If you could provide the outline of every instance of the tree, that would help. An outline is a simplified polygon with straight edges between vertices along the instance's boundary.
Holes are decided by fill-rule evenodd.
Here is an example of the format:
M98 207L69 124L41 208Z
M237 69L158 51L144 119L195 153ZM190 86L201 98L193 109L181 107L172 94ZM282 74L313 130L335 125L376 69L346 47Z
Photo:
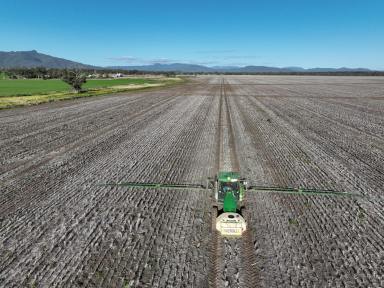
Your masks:
M170 72L166 72L164 73L166 77L176 77L176 73L172 71Z
M81 87L85 82L86 84L86 76L82 73L79 71L73 71L65 70L64 72L63 70L62 80L73 87L77 92L80 92L81 91Z

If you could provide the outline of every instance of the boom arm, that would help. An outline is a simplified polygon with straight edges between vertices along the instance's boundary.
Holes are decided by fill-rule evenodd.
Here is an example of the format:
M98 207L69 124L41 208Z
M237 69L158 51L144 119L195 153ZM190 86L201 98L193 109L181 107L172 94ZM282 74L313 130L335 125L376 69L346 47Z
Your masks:
M350 192L345 192L330 190L321 190L301 188L278 187L256 186L250 186L246 188L246 192L267 193L291 194L298 195L337 196L364 197L364 195L356 193ZM212 183L210 183L208 178L207 186L199 184L183 183L154 183L132 182L109 182L98 185L103 186L115 186L126 187L141 188L164 189L193 190L201 190L212 189L213 187Z
M186 189L191 190L189 189L200 190L204 190L207 188L200 184L192 184L186 183L182 184L170 183L150 183L130 182L108 182L104 184L99 184L102 186L121 186L139 188L152 188L157 189L161 188L166 189Z
M291 194L300 195L314 195L325 196L329 195L336 196L344 196L359 197L363 197L364 195L356 193L350 192L345 192L330 190L318 190L314 189L296 188L286 188L274 187L254 186L249 186L246 191L248 192L269 193Z

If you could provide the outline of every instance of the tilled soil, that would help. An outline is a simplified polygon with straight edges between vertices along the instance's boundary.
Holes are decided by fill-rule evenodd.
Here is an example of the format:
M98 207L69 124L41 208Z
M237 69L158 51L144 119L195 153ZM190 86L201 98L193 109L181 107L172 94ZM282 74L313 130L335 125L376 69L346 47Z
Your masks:
M207 287L212 281L212 274L219 275L217 287L384 287L384 77L224 76L195 77L189 84L171 88L45 104L39 106L0 111L0 287ZM320 196L301 196L253 193L248 195L245 217L250 231L240 240L219 239L212 229L212 202L209 191L151 190L99 186L106 181L131 181L205 183L206 176L213 176L224 160L226 167L236 166L252 185L304 187L359 192L364 198ZM229 157L223 157L221 150L229 151ZM220 148L220 138L225 148Z
M383 78L327 77L234 77L229 80L233 91L231 101L241 172L255 185L302 187L357 192L363 194L364 198L304 196L253 193L248 195L247 214L248 225L253 229L252 237L256 259L254 270L258 275L262 287L384 287L384 161L384 82Z

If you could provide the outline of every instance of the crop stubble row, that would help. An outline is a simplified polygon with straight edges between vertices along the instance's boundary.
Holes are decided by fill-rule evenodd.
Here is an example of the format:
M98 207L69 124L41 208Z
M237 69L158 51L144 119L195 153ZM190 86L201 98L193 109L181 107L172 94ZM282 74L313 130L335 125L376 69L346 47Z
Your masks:
M79 145L75 145L61 154L15 176L12 171L4 175L6 183L1 192L1 239L0 286L17 286L35 283L39 286L121 286L128 284L135 286L201 286L207 284L207 277L210 230L210 199L207 192L153 191L146 191L96 186L98 182L114 180L161 181L172 182L190 182L194 179L201 179L211 172L215 158L214 133L217 110L216 99L200 93L197 88L191 98L185 94L185 90L175 89L173 95L146 93L136 106L128 97L118 108L107 111L114 121L102 121L109 118L105 114L86 117L74 122L79 128L102 117L99 128L86 130L82 136L87 141L81 141L76 133L66 136L66 142L55 141L42 150L56 149L80 141ZM58 129L61 119L52 119L52 128L42 129L42 137L24 137L25 144L31 146L31 156L38 159L45 156L33 148L44 143L45 133L51 135L50 130ZM160 103L147 111L151 101ZM17 156L20 150L16 147L13 153ZM167 99L153 99L157 95Z
M252 243L252 227L249 227L242 238L228 239L221 237L215 229L216 212L212 214L212 245L214 261L213 260L210 281L211 287L259 287L259 280L257 275L257 271L253 266L255 262L255 257ZM231 87L224 78L221 80L220 87L219 123L217 136L218 142L218 154L217 159L221 160L217 164L217 169L216 174L220 171L240 171L239 160L237 154L235 134L233 130L231 109L229 103L229 97L231 97L232 91ZM247 213L244 209L243 216L247 218Z
M254 229L254 247L257 257L255 268L259 270L262 286L267 287L369 287L383 287L384 263L383 172L382 161L384 145L381 136L383 129L383 114L370 112L372 108L361 95L369 96L370 86L356 85L349 91L339 90L341 85L348 86L348 84L320 84L328 94L336 94L337 98L327 95L323 98L319 85L292 86L272 85L273 96L268 96L268 87L262 86L264 96L260 96L258 85L251 85L253 80L249 78L236 78L231 80L235 88L231 106L234 111L238 133L237 144L244 153L240 155L242 172L253 179L253 184L279 186L307 187L359 192L368 196L362 199L308 196L300 196L256 193L248 195L249 223ZM346 100L339 101L343 93L354 100L355 107ZM374 90L384 86L375 84Z

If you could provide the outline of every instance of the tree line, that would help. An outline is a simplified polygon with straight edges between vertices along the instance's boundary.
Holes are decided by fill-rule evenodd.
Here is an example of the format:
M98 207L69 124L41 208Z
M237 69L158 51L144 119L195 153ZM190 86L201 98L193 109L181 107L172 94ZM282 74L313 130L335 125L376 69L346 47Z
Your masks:
M16 68L0 69L0 73L3 72L11 79L61 79L70 71L77 71L88 77L93 75L97 78L107 78L112 74L120 73L126 75L164 75L168 77L175 77L177 74L192 75L307 75L330 76L384 76L384 71L345 71L323 72L248 72L193 72L195 73L188 72L176 71L172 72L168 71L159 71L159 72L135 70L107 69L63 69L51 68L37 67L35 68Z
M98 78L108 78L112 74L136 75L142 75L147 74L172 76L176 74L173 72L152 72L135 70L105 69L60 69L54 68L36 67L34 68L14 68L0 69L0 72L4 72L11 79L21 79L19 78L28 79L60 79L70 71L74 71L82 73L86 76L93 75Z

